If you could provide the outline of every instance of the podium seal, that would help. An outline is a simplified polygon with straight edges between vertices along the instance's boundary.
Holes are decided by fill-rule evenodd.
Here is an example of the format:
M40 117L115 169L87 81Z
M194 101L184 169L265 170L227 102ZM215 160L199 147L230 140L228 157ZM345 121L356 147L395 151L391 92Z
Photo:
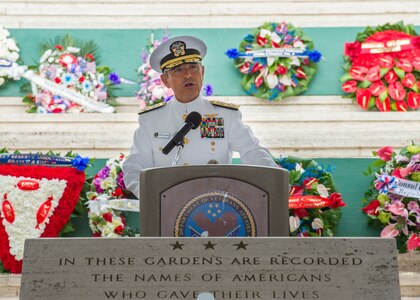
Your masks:
M174 236L179 237L206 237L210 236L243 237L252 237L256 236L256 225L254 217L249 209L244 202L234 195L223 191L214 191L201 194L195 197L183 206L177 216L175 224Z

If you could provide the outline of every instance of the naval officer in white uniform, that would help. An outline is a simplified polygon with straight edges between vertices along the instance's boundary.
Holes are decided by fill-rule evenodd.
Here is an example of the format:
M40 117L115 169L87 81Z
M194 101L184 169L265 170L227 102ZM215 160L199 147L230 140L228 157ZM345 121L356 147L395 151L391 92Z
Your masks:
M167 155L161 152L173 135L178 130L184 125L186 116L193 111L200 113L203 119L197 129L188 132L184 140L184 146L177 165L218 164L231 164L233 150L239 152L241 163L244 164L277 167L268 150L260 146L258 139L254 136L250 128L243 124L241 114L236 105L207 100L201 94L203 82L204 70L201 61L206 54L207 48L202 40L189 36L181 36L173 38L162 44L151 54L150 61L151 67L162 74L161 78L165 85L173 90L175 97L170 101L149 107L139 112L139 126L134 134L133 142L128 159L123 163L124 181L128 189L139 198L140 193L139 176L141 169L166 166L171 166L177 153L176 147Z

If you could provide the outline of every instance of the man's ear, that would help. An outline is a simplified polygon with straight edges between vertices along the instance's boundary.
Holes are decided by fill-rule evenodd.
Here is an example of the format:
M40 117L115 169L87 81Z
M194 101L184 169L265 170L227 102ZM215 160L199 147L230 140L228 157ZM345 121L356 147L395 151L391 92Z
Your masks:
M160 76L161 80L167 88L170 88L168 81L168 78L166 74L161 74Z

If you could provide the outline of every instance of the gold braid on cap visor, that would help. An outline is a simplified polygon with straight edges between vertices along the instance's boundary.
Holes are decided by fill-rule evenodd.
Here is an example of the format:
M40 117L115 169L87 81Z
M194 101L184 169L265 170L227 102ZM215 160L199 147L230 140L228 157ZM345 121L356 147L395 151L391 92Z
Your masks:
M160 66L162 71L169 70L175 67L184 63L194 63L201 62L201 56L198 54L191 54L193 55L188 55L180 57L175 58L167 61Z

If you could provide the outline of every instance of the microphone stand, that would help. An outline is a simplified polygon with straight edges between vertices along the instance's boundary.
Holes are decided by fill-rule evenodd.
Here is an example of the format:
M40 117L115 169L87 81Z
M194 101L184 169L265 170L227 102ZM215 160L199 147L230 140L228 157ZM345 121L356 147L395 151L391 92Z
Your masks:
M177 148L177 152L175 157L172 163L172 166L176 166L180 157L182 149L183 149L184 145L184 139L182 139L179 143L178 142L176 146Z

